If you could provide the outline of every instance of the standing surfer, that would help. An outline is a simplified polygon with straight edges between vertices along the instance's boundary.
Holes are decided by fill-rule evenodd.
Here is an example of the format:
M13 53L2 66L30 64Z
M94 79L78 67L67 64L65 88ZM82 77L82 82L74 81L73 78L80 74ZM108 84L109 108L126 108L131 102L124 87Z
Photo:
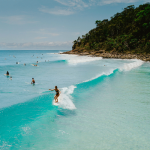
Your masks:
M54 97L55 101L56 104L58 102L58 98L60 94L60 90L56 87L58 86L55 86L55 89L51 89L48 90L54 91L55 90L56 94Z

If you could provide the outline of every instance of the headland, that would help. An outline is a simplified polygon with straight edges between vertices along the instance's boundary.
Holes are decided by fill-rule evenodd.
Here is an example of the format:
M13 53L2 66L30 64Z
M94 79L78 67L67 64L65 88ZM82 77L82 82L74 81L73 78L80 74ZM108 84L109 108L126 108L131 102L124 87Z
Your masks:
M101 20L97 20L95 21L96 27L88 32L88 33L77 38L78 39L73 42L72 50L64 53L65 54L89 55L97 57L109 58L128 59L140 59L144 61L150 61L150 3L146 3L142 5L139 5L139 7L135 8L133 4L125 8L124 9L121 13L117 13L113 16L112 16L110 20L106 19L105 18L102 22Z

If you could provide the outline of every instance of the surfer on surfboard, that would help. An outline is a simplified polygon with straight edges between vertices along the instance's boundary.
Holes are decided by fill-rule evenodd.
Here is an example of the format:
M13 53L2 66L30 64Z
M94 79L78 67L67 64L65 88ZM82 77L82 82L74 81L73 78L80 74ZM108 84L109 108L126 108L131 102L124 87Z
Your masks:
M56 104L58 102L58 98L60 94L60 90L56 87L58 86L55 86L55 89L51 89L48 90L54 91L55 90L56 94L54 97L55 101Z

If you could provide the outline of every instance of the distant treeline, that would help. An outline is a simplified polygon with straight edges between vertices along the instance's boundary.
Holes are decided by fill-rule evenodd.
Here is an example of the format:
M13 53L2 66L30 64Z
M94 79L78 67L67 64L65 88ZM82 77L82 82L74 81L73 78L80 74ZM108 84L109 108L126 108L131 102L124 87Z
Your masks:
M83 35L76 40L74 42L72 49L75 50L99 50L103 49L107 51L114 51L122 53L126 52L137 53L150 53L150 3L145 3L147 4L140 5L139 7L135 8L133 4L127 7L120 13L115 14L109 21L106 19L102 21L98 19L95 23L97 27L91 30L87 33L88 34Z

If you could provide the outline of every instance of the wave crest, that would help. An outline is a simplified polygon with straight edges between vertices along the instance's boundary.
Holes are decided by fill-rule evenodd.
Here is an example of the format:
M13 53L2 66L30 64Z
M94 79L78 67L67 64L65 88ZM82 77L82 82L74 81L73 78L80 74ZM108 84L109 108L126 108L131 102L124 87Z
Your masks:
M95 57L81 56L77 56L71 59L69 59L67 60L69 64L71 64L75 65L79 63L91 62L92 61L100 60L103 58L101 57Z
M135 61L130 63L126 63L123 65L124 66L119 68L121 72L122 71L129 71L134 68L141 66L144 62L141 60L136 59L132 59L132 61Z

